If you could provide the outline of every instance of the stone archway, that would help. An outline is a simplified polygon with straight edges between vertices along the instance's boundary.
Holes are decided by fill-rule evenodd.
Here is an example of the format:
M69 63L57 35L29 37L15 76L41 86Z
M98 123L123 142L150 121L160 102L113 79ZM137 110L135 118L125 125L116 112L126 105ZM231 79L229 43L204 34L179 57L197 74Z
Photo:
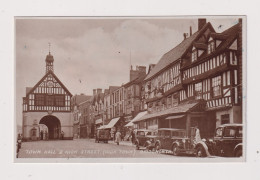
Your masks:
M61 130L61 125L60 121L57 117L50 115L46 115L48 116L44 116L40 121L39 124L43 124L47 126L48 128L48 139L59 139L60 134Z

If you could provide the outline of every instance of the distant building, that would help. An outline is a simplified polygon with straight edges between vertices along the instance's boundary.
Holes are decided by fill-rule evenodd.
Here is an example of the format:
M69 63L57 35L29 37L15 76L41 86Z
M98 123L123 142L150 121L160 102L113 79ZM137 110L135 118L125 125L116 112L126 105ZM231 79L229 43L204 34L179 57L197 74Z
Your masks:
M72 112L73 116L74 123L73 134L75 138L79 137L80 133L80 119L79 104L85 101L86 101L92 97L93 96L88 96L84 94L76 95L78 94L74 95L71 99Z
M124 86L124 109L125 121L128 122L134 118L142 109L142 96L141 91L142 87L142 83L146 76L146 67L144 66L136 66L136 70L133 70L131 65L130 76L130 81L122 86Z
M79 129L80 138L89 138L94 136L94 127L95 129L94 116L93 112L92 103L93 98L91 95L90 98L87 100L79 104L79 119L80 131Z
M24 140L40 140L40 131L39 124L45 124L48 128L48 139L59 139L61 131L65 132L64 133L64 139L73 139L73 119L71 111L71 99L72 95L69 91L58 78L54 73L53 64L54 60L53 56L49 53L46 57L46 73L40 81L32 88L26 88L26 95L23 99L23 119L22 132Z
M106 115L104 113L104 93L103 93L101 88L97 88L99 89L93 89L93 95L92 104L93 114L95 125L95 129L103 125L104 125L104 120L103 122L104 117L102 116Z

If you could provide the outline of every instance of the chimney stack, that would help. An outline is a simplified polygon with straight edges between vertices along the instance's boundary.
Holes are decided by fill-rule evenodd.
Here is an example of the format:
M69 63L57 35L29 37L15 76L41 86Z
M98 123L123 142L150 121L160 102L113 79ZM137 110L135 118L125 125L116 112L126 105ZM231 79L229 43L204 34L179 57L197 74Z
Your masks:
M187 33L183 33L184 39L184 41L187 37Z
M93 96L97 95L96 94L96 89L93 89Z
M190 36L192 36L192 27L190 25Z
M102 93L102 89L101 88L97 88L97 94L98 94Z
M199 18L198 21L198 31L201 30L206 23L206 19L204 18Z

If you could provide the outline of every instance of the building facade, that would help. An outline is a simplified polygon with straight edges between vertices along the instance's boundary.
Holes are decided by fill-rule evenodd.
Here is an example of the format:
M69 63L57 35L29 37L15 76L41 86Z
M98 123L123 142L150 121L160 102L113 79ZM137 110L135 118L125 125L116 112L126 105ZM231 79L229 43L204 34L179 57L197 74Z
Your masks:
M92 105L92 98L87 99L89 100L83 102L79 104L79 120L80 128L79 135L80 133L80 138L89 138L94 137L94 130L95 126L94 119L94 115Z
M53 64L54 60L53 56L49 53L46 57L46 73L43 77L34 87L26 89L26 95L23 99L23 127L22 132L24 140L40 140L40 128L39 124L45 124L48 128L48 139L59 139L62 131L64 132L64 139L73 139L73 117L71 111L71 99L72 95L69 91L58 78L54 73Z
M198 126L201 131L202 137L207 137L212 135L216 126L227 123L242 123L242 92L241 88L242 78L242 28L241 21L236 25L221 33L216 33L214 29L210 23L206 23L206 19L199 19L198 24L198 31L193 34L191 30L188 38L185 32L183 41L177 46L162 56L160 60L152 69L144 80L143 89L144 100L148 106L148 114L144 116L135 122L139 128L156 129L166 127L184 129L188 129L193 126Z
M72 95L71 102L73 118L73 125L74 123L73 132L74 138L79 138L80 132L80 121L79 121L80 119L79 104L89 99L92 96L88 96L84 94L77 95L77 94L73 96Z
M134 118L142 109L143 111L142 104L142 93L141 95L142 83L143 81L146 76L146 67L144 66L136 66L136 70L133 70L132 66L131 65L130 76L130 81L122 86L124 86L124 113L126 122L128 122Z

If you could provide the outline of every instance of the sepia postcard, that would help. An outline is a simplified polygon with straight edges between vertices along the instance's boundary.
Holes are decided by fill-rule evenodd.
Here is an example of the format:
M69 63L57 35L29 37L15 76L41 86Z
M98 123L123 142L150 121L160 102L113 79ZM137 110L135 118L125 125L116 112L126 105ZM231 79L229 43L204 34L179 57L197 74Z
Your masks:
M246 16L174 16L172 17L15 17L15 109L14 162L23 162L163 162L246 162L246 132L247 122L245 118L246 72Z

